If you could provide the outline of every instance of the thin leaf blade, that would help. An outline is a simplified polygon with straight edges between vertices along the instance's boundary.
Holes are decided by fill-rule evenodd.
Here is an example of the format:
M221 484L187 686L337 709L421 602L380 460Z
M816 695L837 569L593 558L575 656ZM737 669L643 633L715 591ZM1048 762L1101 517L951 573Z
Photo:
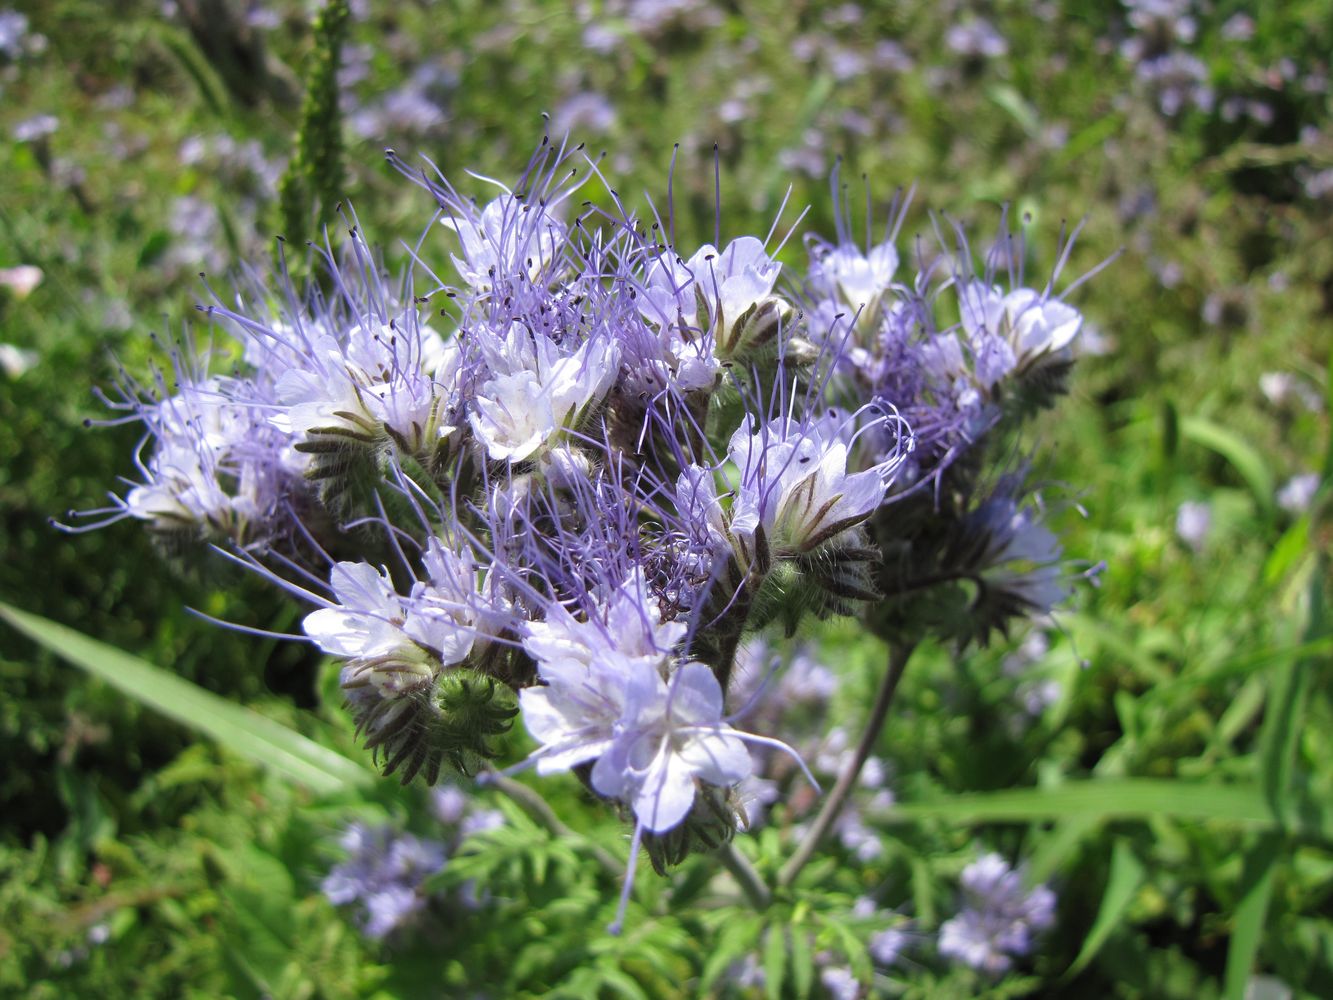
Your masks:
M320 794L333 794L372 784L372 773L350 759L246 707L235 704L165 670L58 623L0 603L0 618L24 635L139 702L184 725L206 735L238 755L254 761Z

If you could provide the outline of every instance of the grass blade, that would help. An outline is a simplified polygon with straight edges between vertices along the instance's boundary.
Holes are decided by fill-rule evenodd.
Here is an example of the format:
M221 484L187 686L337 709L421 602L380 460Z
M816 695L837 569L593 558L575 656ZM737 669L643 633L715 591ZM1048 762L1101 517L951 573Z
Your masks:
M218 696L163 669L60 624L0 603L0 617L21 633L141 703L209 737L236 754L256 762L320 794L331 794L369 785L375 780L368 769L271 719Z
M1224 458L1232 465L1254 494L1261 510L1271 513L1274 507L1275 487L1273 475L1261 454L1247 442L1230 430L1212 422L1198 417L1186 417L1181 422L1181 431L1184 438L1215 452Z
M1078 955L1065 974L1066 979L1073 978L1092 960L1121 921L1128 907L1144 878L1145 868L1126 841L1117 839L1113 849L1109 874L1099 910Z
M1258 785L1251 783L1213 783L1166 779L1129 778L1076 781L1053 787L961 794L935 800L898 803L876 817L886 823L898 823L934 819L956 822L1026 822L1082 818L1086 820L1139 819L1151 817L1232 822L1271 830L1281 826ZM1305 814L1302 833L1333 841L1333 830L1323 813Z
M1235 924L1228 949L1225 973L1225 993L1227 1000L1244 1000L1261 940L1273 887L1274 876L1284 852L1285 839L1277 833L1264 836L1245 859L1239 902L1236 909Z

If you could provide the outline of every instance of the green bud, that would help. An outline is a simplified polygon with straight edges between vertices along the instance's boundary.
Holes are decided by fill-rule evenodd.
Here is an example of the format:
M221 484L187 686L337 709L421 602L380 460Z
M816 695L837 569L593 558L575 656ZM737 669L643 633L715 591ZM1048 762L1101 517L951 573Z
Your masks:
M390 664L387 657L345 673L343 687L353 694L357 687L373 687L380 697L353 698L352 705L365 745L386 776L398 770L405 785L420 772L428 784L435 784L444 765L463 775L473 776L485 762L494 759L500 751L492 742L509 731L519 708L511 690L473 669L460 668L439 672L439 663L423 653L420 658L405 654Z
M679 865L692 853L706 853L718 849L732 839L741 820L726 790L700 783L697 787L694 805L684 821L670 830L660 833L645 832L642 843L657 874L665 876L669 868Z

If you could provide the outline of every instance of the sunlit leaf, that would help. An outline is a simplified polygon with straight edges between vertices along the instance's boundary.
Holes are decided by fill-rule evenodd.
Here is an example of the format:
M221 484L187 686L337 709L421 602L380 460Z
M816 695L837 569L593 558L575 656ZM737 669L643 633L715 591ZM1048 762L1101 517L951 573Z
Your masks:
M20 632L141 703L213 739L231 751L324 795L370 786L375 778L368 770L340 754L251 709L233 703L171 673L67 627L0 603L0 617Z

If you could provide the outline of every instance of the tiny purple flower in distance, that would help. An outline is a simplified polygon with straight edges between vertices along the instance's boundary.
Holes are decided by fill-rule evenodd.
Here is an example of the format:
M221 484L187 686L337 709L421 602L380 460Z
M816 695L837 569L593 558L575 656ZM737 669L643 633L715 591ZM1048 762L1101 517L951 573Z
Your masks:
M355 821L344 832L339 843L348 856L329 871L322 884L323 893L335 905L361 904L359 923L366 936L379 939L410 923L426 905L426 898L420 891L421 883L444 866L447 857L443 845L383 826L375 827Z
M24 14L11 10L0 10L0 54L10 60L16 60L23 53L25 37L28 29L28 19Z
M888 967L896 963L909 944L908 933L897 928L887 928L872 935L869 942L868 951L878 965Z
M838 966L829 966L821 970L820 977L821 984L833 1000L857 1000L861 995L861 986L855 975L850 968Z
M1211 530L1211 507L1207 502L1197 501L1185 501L1177 508L1176 525L1176 533L1183 542L1197 552L1204 548Z
M1301 515L1309 510L1318 491L1320 480L1319 473L1308 473L1292 477L1277 493L1277 503L1285 511L1294 515Z
M965 905L962 911L941 926L938 947L942 955L992 975L999 975L1011 967L1013 958L1027 955L1031 950L1034 934L1049 928L1054 922L1055 895L1049 888L1041 885L1029 891L1024 887L1022 872L1013 870L998 854L989 853L967 866L961 876Z

